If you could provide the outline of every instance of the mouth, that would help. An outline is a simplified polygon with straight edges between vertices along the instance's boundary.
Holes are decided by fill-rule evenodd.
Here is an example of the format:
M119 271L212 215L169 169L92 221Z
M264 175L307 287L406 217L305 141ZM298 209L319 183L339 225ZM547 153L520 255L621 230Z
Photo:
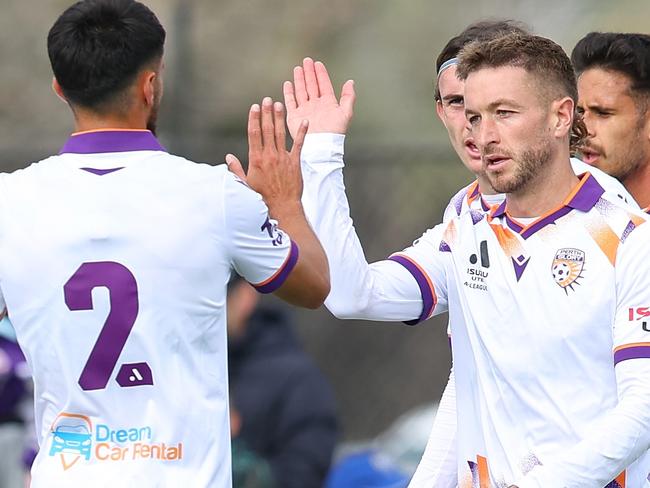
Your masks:
M465 149L469 156L473 159L480 160L481 156L480 152L478 148L471 139L464 141L465 147Z
M483 160L486 166L487 171L498 171L502 170L510 159L508 156L502 155L492 154L494 155L484 156Z
M580 150L581 159L586 163L592 165L594 165L598 160L601 156L601 154L593 150L587 148L583 148L585 149Z

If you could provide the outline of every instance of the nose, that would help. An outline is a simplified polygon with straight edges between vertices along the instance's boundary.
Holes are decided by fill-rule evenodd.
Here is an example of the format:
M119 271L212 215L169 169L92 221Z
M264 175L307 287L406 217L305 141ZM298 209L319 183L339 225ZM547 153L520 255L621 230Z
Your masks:
M483 117L479 123L472 125L471 132L479 148L483 149L487 147L491 144L499 143L499 133L495 122L489 117Z
M595 135L595 125L594 121L590 115L589 115L587 111L582 114L582 118L587 130L587 133L589 137L594 137Z

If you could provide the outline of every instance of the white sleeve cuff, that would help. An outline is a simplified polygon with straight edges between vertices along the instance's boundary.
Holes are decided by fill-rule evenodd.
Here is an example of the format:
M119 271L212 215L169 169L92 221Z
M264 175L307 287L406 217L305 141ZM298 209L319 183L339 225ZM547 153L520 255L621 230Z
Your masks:
M327 163L342 167L344 166L343 160L345 135L332 133L314 133L306 135L301 154L301 160L303 164L325 164Z

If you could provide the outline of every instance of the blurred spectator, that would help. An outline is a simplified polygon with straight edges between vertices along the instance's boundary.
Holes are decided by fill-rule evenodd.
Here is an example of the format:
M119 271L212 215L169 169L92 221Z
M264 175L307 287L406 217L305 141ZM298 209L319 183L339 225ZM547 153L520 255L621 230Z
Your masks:
M372 440L357 442L351 442L341 445L337 450L337 460L327 478L325 488L406 488L420 460L428 439L428 431L435 416L437 406L427 405L410 410L398 418L388 429Z
M27 411L31 406L29 379L29 372L24 356L15 341L15 335L9 322L5 317L0 324L0 471L0 488L24 488L26 472L23 459L26 436L26 419L31 418Z
M238 411L231 401L230 410L230 417L232 444L232 470L233 488L277 488L275 484L269 463L251 450L239 435L241 428L241 417Z
M258 307L259 294L244 280L237 280L230 285L228 297L229 372L231 397L235 422L240 426L233 454L233 466L240 462L237 451L242 445L268 462L277 488L320 488L328 471L338 432L335 402L331 388L322 374L302 349L290 325L288 315L280 308Z

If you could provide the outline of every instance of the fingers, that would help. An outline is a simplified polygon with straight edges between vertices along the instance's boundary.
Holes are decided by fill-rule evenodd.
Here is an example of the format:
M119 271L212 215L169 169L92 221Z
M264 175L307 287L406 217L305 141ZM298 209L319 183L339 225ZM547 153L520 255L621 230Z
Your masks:
M253 104L249 111L248 126L247 130L248 134L248 138L249 152L250 156L256 154L261 154L262 148L262 138L260 121L261 113L259 104ZM254 162L254 157L249 157L249 162Z
M273 108L273 103L271 97L265 97L262 102L261 119L262 143L264 148L269 149L276 149Z
M302 149L304 142L305 137L308 131L309 121L305 119L301 123L295 138L293 144L291 151L291 157L297 157L298 163L300 160L300 153Z
M303 69L306 87L307 95L309 99L314 99L319 97L320 93L314 65L314 61L308 57L303 60Z
M298 66L294 68L294 78L295 96L298 105L305 104L308 100L304 71L302 67Z
M356 99L356 95L354 87L354 80L347 80L344 84L341 91L341 95L339 104L346 112L350 116L352 115L355 101Z
M321 96L335 96L333 86L331 81L327 70L325 66L322 62L318 61L314 63L316 78L319 90Z
M243 181L246 182L246 174L238 158L231 154L228 154L224 157L229 170Z
M285 81L283 85L284 102L286 107L289 112L293 111L297 109L297 105L295 97L293 84L289 81Z
M280 151L286 151L286 142L285 119L285 113L283 104L279 102L275 102L273 105L273 115L275 131L275 144L276 148Z

